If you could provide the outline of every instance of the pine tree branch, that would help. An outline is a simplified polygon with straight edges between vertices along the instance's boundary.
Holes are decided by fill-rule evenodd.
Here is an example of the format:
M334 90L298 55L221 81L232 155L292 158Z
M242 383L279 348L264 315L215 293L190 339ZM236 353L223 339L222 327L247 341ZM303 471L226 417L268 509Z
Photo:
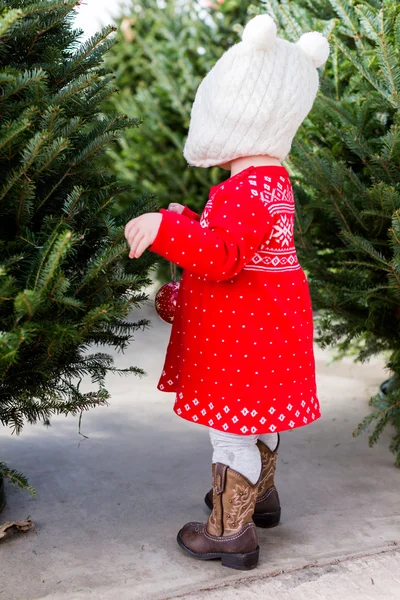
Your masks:
M33 499L36 494L35 490L30 486L27 478L21 473L13 469L10 469L5 463L0 461L0 477L8 478L13 485L17 486L22 489L27 490Z

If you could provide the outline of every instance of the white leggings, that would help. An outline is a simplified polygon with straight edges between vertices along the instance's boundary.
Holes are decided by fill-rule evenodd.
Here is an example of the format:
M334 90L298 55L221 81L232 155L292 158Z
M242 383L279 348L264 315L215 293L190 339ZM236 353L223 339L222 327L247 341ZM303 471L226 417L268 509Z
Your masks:
M227 433L209 428L211 442L213 449L213 457L212 462L224 464L240 473L254 484L258 481L261 471L261 458L260 453L256 445L258 439L268 446L273 451L276 449L278 441L278 434L242 435Z

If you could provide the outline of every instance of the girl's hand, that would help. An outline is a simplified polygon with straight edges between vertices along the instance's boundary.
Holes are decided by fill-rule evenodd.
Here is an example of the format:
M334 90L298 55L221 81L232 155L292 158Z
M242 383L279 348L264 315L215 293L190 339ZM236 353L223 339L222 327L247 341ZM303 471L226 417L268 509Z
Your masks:
M148 247L152 245L158 233L162 219L162 215L158 213L146 213L128 222L124 229L125 237L130 248L129 258L139 258Z
M184 206L178 203L171 203L170 205L169 203L168 209L169 211L174 212L180 214L182 214L185 208Z

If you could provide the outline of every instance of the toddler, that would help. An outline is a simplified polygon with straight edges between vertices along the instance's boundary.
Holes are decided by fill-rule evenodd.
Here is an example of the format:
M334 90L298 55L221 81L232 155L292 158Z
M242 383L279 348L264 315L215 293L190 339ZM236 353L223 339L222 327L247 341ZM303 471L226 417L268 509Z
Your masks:
M200 85L193 107L189 133L184 153L189 165L201 167L220 166L231 171L231 177L212 189L201 217L182 205L174 203L158 214L145 214L129 222L125 230L131 258L138 258L147 248L184 268L177 308L164 368L157 388L176 394L174 410L182 418L209 428L213 450L213 485L205 500L212 512L206 524L189 522L178 533L178 544L192 557L203 560L219 558L224 566L239 569L251 569L257 565L259 553L256 525L269 528L280 523L280 504L274 481L279 432L310 424L321 416L316 390L313 348L313 319L308 284L297 258L294 242L294 221L295 207L289 175L280 162L288 155L295 133L312 107L319 85L317 68L328 59L329 43L320 33L312 32L303 35L296 44L277 38L275 22L265 14L252 19L245 27L242 40L224 54Z

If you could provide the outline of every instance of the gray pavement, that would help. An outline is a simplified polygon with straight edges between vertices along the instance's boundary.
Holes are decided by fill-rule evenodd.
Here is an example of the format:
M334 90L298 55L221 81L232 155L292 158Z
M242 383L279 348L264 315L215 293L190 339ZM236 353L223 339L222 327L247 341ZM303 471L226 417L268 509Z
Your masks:
M149 374L145 379L108 377L112 400L109 408L98 408L83 416L82 432L90 439L80 438L76 418L56 418L46 432L41 425L26 427L19 439L0 429L1 458L26 474L38 492L34 502L24 493L8 488L8 506L0 517L0 521L30 517L37 523L35 533L16 536L0 544L0 600L123 600L183 598L204 600L270 598L297 600L342 598L348 600L400 599L400 471L394 468L387 433L375 449L369 449L366 436L354 440L351 433L368 409L367 400L385 376L382 360L377 359L366 365L354 365L350 359L332 364L330 354L317 349L317 372L323 419L306 428L284 433L278 463L277 483L283 506L282 525L272 530L259 530L261 558L258 570L245 573L222 568L219 562L203 563L183 555L175 541L176 532L186 521L207 518L202 498L210 483L211 452L206 429L181 420L172 412L173 396L160 393L155 387L162 364L170 326L163 324L149 307L133 314L133 318L149 314L153 328L137 335L127 354L115 357L119 366L141 365Z

